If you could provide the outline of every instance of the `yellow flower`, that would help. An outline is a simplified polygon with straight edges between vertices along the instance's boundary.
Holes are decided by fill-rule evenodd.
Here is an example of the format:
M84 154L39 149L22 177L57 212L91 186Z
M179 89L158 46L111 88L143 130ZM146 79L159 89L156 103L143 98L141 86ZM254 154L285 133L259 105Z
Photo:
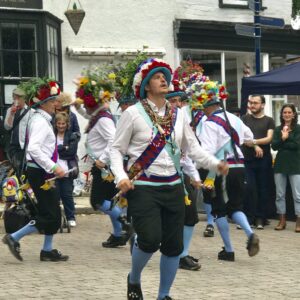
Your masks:
M109 75L108 73L108 78L112 80L115 80L116 78L116 77L115 73L110 73Z
M99 94L99 98L102 100L110 100L111 97L112 99L112 95L109 91L105 91L101 90Z
M128 78L124 78L123 80L122 78L122 83L124 87L128 82Z
M75 103L80 105L84 103L84 100L78 97L78 98L75 99Z
M81 86L85 85L89 82L88 78L84 77L82 77L79 82L80 87Z

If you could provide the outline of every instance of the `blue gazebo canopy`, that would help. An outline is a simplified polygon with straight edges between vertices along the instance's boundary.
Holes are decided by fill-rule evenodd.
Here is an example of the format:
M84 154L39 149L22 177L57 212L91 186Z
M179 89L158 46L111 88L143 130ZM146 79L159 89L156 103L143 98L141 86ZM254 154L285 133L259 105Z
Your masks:
M246 77L242 79L242 99L241 110L242 114L246 113L247 107L247 103L249 95L253 94L270 95L300 95L300 62L296 62L279 68L250 77Z

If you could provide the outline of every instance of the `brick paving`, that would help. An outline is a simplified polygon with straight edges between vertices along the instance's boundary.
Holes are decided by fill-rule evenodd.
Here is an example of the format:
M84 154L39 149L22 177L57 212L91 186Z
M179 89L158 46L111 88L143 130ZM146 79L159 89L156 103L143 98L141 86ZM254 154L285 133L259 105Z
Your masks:
M21 242L22 255L25 261L19 262L10 254L6 246L1 243L1 252L0 265L2 266L1 279L0 299L114 299L119 300L126 299L126 277L130 267L130 258L128 246L117 249L104 249L99 244L108 237L110 229L109 219L105 216L100 214L77 215L78 226L69 233L58 233L54 240L54 246L71 257L68 262L55 263L39 261L39 253L43 240L42 236L36 235L27 236ZM179 270L170 295L177 300L225 299L300 299L300 234L294 233L294 223L289 222L286 231L278 232L273 230L276 221L274 221L262 231L257 232L261 240L261 252L253 258L248 257L245 247L247 239L241 230L236 230L234 225L230 225L236 258L235 262L221 262L216 259L217 253L221 249L222 243L218 233L214 238L205 238L201 235L206 223L202 220L196 227L190 254L199 258L202 265L201 270L195 272ZM142 284L145 300L156 299L159 279L159 256L157 252L153 257L143 273ZM4 234L3 222L0 222L0 234Z

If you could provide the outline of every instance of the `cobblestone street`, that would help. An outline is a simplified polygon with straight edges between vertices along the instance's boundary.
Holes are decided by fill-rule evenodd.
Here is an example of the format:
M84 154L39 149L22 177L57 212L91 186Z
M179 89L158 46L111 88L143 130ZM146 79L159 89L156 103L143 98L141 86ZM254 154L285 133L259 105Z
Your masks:
M130 258L128 246L118 249L106 249L99 245L108 237L110 229L108 217L97 215L81 215L77 216L78 226L69 233L59 233L55 236L54 245L63 252L70 255L70 261L63 263L39 262L39 253L43 240L42 236L36 235L25 237L21 242L22 254L25 261L19 262L10 254L6 246L1 243L1 263L2 267L0 299L126 299L126 279L130 266ZM179 270L171 294L176 300L225 299L299 299L300 291L299 279L300 275L300 235L294 232L294 223L289 222L287 230L280 232L273 231L274 221L262 231L258 232L261 242L261 250L258 256L252 258L248 257L245 247L246 238L243 232L231 225L231 229L236 258L235 262L221 262L216 259L217 253L221 248L222 244L218 232L214 238L205 238L201 236L205 223L201 220L196 228L190 254L199 258L202 265L201 270L195 272ZM142 284L145 299L156 299L159 277L159 253L155 254L143 273ZM2 221L0 231L4 233Z

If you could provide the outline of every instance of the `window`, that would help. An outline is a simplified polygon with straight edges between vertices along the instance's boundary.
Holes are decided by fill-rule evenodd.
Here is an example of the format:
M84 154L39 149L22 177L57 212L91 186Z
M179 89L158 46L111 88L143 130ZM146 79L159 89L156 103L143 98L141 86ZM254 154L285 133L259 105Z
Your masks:
M22 81L34 77L40 77L49 76L53 77L62 83L62 60L61 37L61 20L48 12L41 10L30 10L26 9L22 10L8 9L4 9L0 7L0 116L4 114L11 101L11 89ZM28 1L28 5L41 5L41 0Z
M57 29L49 25L47 25L47 45L48 65L48 75L55 78L59 78L59 69L58 62L59 64L58 44L57 33Z
M222 8L231 8L244 9L248 9L249 7L249 0L219 0L219 7ZM260 6L262 10L266 9L263 6L262 0L260 0ZM254 1L256 0L252 0Z
M37 71L38 67L37 62L37 57L36 28L36 24L8 23L0 23L0 67L0 76L3 78L9 78L13 77L22 78L34 77L37 76Z
M248 0L219 0L219 7L222 8L247 8L248 10Z

